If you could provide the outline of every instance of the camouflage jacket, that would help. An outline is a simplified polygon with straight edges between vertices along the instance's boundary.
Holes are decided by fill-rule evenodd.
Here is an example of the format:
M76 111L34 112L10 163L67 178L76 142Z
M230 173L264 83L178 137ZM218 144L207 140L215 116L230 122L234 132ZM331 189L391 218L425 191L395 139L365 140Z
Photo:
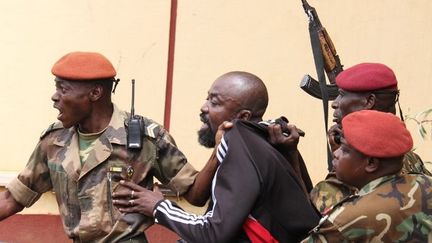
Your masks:
M312 202L313 202L319 211L323 214L332 206L339 202L346 197L354 194L359 190L352 186L346 184L337 179L334 172L330 172L326 177L324 181L317 183L310 193ZM423 162L419 156L413 152L408 152L405 156L403 161L403 165L402 172L407 173L420 173L431 176L432 175L425 167Z
M427 242L432 240L432 177L421 174L407 174L401 173L396 175L386 176L377 179L369 183L360 190L357 195L352 195L340 202L330 209L328 213L322 218L319 225L312 230L308 238L301 242Z
M143 148L139 151L133 152L126 149L126 132L124 123L128 116L126 112L120 111L114 104L114 111L109 125L96 141L85 164L81 166L79 154L78 135L75 127L64 129L60 123L55 123L43 134L25 168L7 187L15 199L24 206L29 207L45 192L51 190L55 192L60 213L67 235L76 242L118 242L132 238L143 237L143 231L153 223L151 219L139 214L122 214L113 206L111 195L113 191L120 189L119 179L127 170L130 179L144 186L150 187L154 176L161 182L169 186L180 195L185 193L194 180L197 172L187 161L185 157L177 148L173 139L166 130L156 123L144 117L146 135L143 141Z

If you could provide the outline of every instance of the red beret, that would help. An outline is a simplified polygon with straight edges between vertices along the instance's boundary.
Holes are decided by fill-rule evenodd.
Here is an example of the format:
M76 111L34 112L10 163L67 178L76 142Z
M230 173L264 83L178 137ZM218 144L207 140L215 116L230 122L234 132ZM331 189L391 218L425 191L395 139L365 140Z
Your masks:
M349 91L357 92L366 91L371 91L375 90L384 89L397 88L397 81L396 77L394 73L390 68L383 64L375 63L362 63L351 67L341 72L336 78L336 83L339 88Z
M406 128L404 123L396 116L390 113L381 112L373 110L363 110L361 111L353 112L343 118L342 123L344 137L349 144L357 150L368 156L379 158L388 158L401 156L408 152L413 146L413 141L409 131Z
M62 79L78 81L92 80L103 79L115 78L116 72L113 66L109 60L104 56L98 53L90 52L73 52L68 54L67 54L58 60L53 66L51 72L56 76Z

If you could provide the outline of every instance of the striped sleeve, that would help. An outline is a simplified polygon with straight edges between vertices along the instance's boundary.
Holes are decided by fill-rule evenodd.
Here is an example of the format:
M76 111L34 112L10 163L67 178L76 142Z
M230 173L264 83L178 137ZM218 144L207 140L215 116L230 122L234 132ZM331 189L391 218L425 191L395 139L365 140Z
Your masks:
M217 148L217 153L216 155L219 162L220 163L222 163L228 151L228 147L224 137L222 137L221 141Z
M260 184L256 174L255 168L251 163L247 162L248 158L248 153L237 143L229 144L229 137L224 136L220 144L217 149L217 160L222 163L217 170L212 183L212 196L209 210L203 215L198 215L186 212L175 203L167 200L163 200L156 205L154 215L157 223L166 227L177 233L179 236L187 242L233 242L242 233L242 225L251 210L260 191Z

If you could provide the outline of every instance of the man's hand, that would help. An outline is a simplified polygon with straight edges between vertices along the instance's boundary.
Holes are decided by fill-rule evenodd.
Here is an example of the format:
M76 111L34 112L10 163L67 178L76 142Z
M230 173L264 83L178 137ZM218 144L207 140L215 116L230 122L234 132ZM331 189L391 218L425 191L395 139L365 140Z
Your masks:
M215 138L216 143L215 148L219 145L223 135L224 135L225 131L226 131L232 128L233 124L234 123L227 121L225 121L221 124L220 124L216 133Z
M0 193L0 221L19 212L23 210L24 206L23 206L14 199L11 193L7 190L6 190Z
M129 181L119 181L123 186L130 190L122 190L118 192L114 192L112 195L114 200L113 199L113 204L118 208L120 212L125 213L139 213L143 214L147 216L154 217L153 212L155 207L158 202L164 199L164 198L157 185L154 185L154 191L149 190L134 183Z
M286 136L282 133L282 130L281 125L277 124L272 124L267 127L267 129L269 134L269 138L268 139L270 143L276 147L281 149L283 151L293 151L297 150L297 146L299 142L299 137L300 137L297 129L295 125L290 124L286 124L290 135Z
M330 128L327 133L329 143L332 153L340 147L340 138L342 134L342 131L339 125L337 124L336 124L331 127Z

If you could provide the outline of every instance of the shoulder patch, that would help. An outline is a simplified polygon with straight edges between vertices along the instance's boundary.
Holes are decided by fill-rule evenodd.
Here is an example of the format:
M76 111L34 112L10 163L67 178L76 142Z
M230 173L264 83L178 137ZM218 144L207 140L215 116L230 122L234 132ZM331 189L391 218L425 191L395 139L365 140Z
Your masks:
M53 123L46 129L41 133L40 138L41 139L43 139L46 135L55 130L62 129L63 127L62 123L60 122L56 122L54 123Z
M157 138L162 129L163 129L160 124L157 123L150 119L146 118L144 118L144 122L145 132L146 135L152 138Z

